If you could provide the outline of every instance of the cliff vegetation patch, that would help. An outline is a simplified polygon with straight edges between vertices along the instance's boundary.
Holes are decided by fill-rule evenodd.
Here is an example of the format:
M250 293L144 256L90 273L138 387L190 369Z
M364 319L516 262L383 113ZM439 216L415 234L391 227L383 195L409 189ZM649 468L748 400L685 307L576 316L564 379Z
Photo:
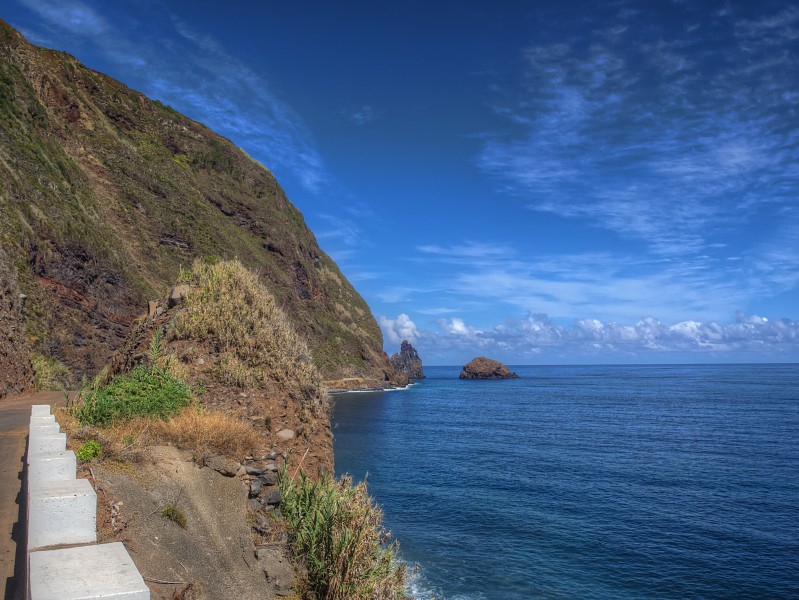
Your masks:
M407 594L406 568L397 558L397 545L382 525L382 512L368 495L365 482L353 486L351 478L344 476L337 480L328 474L315 481L302 473L294 479L287 477L284 470L279 483L282 497L281 508L289 533L290 543L295 556L300 558L304 588L299 590L302 599L359 600L404 598Z
M185 310L175 317L169 334L176 340L195 340L211 344L219 357L216 362L217 376L224 383L241 388L258 387L268 380L298 385L301 405L315 416L323 415L324 392L321 387L321 380L306 342L296 332L293 326L272 295L254 274L237 261L222 261L211 264L197 260L191 270L181 273L181 281L188 286L183 299Z

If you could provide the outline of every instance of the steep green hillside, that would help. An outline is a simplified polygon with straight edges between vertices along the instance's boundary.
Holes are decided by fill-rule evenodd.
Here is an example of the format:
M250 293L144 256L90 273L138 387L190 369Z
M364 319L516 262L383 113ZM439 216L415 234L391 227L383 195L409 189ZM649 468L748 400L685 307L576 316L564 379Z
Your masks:
M394 374L382 349L382 334L367 305L324 252L271 173L232 144L200 124L102 74L86 69L73 56L32 46L5 22L0 23L0 243L19 279L19 287L28 297L24 307L28 334L34 352L62 360L77 376L96 373L109 359L148 300L164 295L167 285L177 279L180 266L189 267L195 258L236 258L258 273L302 334L307 335L316 362L325 378L364 377L387 382Z

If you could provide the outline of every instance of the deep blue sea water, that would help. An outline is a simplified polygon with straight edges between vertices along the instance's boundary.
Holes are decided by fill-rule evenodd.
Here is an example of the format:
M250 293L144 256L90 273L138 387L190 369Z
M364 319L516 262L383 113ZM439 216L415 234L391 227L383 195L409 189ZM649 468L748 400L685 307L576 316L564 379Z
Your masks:
M451 599L612 598L799 598L799 365L705 365L701 366L614 366L514 367L521 379L500 381L459 381L457 367L425 367L428 378L403 391L336 395L333 416L337 473L347 472L360 479L368 472L369 491L384 508L386 524L400 541L403 558L421 566L415 584L422 598Z

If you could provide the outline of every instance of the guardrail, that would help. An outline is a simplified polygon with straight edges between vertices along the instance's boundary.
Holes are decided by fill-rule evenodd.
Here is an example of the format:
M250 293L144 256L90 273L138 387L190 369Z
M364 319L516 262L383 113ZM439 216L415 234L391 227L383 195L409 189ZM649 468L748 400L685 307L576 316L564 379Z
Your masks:
M121 541L97 545L96 524L97 498L89 480L76 478L76 458L74 452L66 450L66 434L61 432L49 405L33 405L31 413L27 457L28 479L28 549L28 600L100 600L150 600L150 591Z

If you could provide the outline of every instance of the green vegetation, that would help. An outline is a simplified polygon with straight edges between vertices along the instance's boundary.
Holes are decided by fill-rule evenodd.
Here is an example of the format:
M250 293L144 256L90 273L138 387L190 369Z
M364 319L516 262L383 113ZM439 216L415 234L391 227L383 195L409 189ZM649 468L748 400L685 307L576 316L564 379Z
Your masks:
M190 272L183 272L181 280L191 285L185 296L185 310L175 318L170 334L177 339L188 339L209 342L220 355L216 365L217 375L224 383L241 387L255 387L270 379L298 390L304 407L316 415L322 410L324 393L321 388L321 381L307 344L296 332L293 326L272 295L254 274L237 261L221 261L213 263L197 260Z
M281 508L289 533L292 548L296 557L301 557L306 577L304 597L329 600L368 600L374 598L389 599L406 597L406 567L396 559L397 546L395 542L389 543L390 535L382 527L382 511L374 504L363 482L354 486L349 476L336 480L327 474L318 481L311 480L303 472L295 479L288 478L284 470L279 481L282 497Z
M126 420L140 416L152 416L160 418L166 418L178 413L180 409L187 405L191 396L191 388L184 382L174 377L163 369L139 365L126 374L115 376L108 385L89 392L85 396L82 403L75 408L75 415L83 425L105 426L119 420Z
M172 521L181 527L185 529L187 525L187 518L184 512L173 503L169 503L161 509L161 515L166 518Z
M68 367L62 363L50 357L39 354L34 354L33 360L35 383L36 389L40 391L57 391L65 389L69 389L72 381L72 374Z
M84 462L88 462L98 457L101 453L101 445L96 441L90 440L80 446L76 452L77 458Z
M81 399L74 409L76 418L84 425L108 426L117 421L125 421L137 417L153 417L164 419L175 415L184 407L188 405L192 392L188 384L170 373L171 357L167 357L163 349L161 330L156 330L149 349L150 366L138 365L128 373L115 376L107 386L97 387L85 394L81 393Z

